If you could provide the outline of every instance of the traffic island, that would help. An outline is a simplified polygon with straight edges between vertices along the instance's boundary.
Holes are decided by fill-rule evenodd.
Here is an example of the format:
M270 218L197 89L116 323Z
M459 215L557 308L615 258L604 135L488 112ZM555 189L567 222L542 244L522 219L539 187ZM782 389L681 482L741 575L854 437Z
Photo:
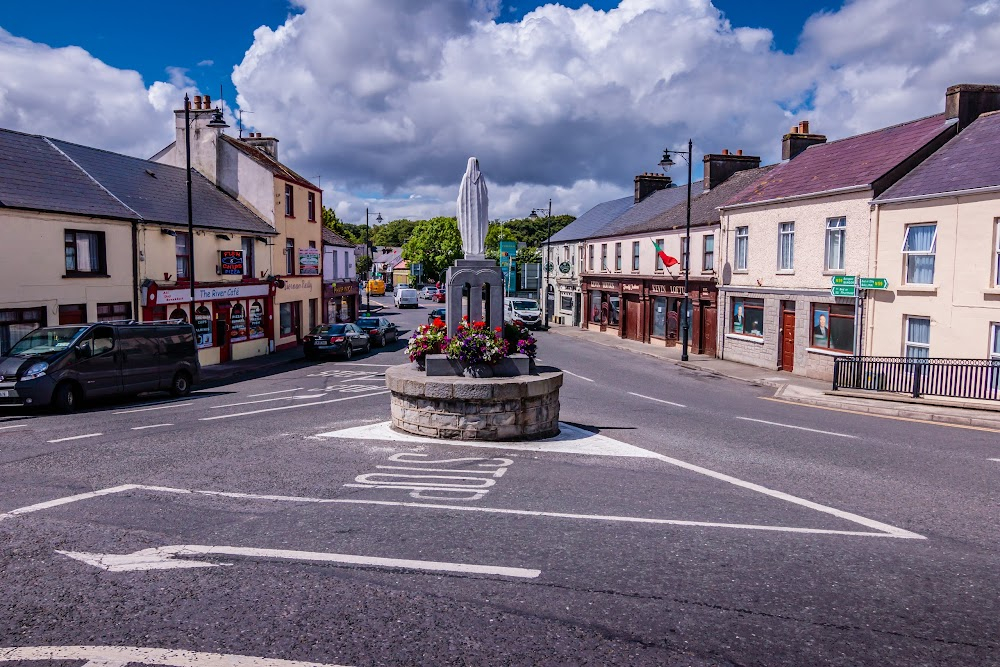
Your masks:
M483 379L457 376L428 376L411 363L389 368L385 374L387 386L391 393L391 418L393 428L407 433L443 439L494 441L543 439L559 434L559 390L563 381L563 373L557 370L541 368L537 374Z

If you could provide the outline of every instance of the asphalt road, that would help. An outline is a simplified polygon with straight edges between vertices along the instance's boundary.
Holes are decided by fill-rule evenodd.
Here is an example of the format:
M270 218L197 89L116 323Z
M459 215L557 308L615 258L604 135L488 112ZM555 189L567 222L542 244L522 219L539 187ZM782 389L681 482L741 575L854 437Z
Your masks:
M403 360L402 343L351 360L290 364L286 372L200 391L181 401L158 396L95 406L73 416L3 412L0 422L0 664L201 664L195 658L237 665L237 656L348 665L1000 665L999 549L1000 433L823 410L768 400L770 391L550 333L540 333L539 361L566 370L560 419L567 425L560 442L486 447L408 441L379 428L390 411L382 373ZM425 320L431 303L412 311L385 311L407 330Z

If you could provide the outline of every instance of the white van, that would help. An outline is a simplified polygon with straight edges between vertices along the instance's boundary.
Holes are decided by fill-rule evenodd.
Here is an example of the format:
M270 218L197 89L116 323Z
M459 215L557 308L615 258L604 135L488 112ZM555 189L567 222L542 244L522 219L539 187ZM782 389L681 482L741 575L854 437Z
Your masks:
M398 287L394 293L394 303L397 308L410 307L418 308L418 294L416 289L403 287Z
M505 299L504 320L506 321L521 320L529 329L540 328L542 324L541 311L538 302L532 299L517 298Z

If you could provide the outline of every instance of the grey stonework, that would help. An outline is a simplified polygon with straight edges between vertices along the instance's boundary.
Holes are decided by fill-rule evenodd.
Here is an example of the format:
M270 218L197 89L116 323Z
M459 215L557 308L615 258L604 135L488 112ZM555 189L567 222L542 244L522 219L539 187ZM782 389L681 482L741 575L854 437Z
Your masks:
M390 367L386 372L386 383L391 393L391 415L393 427L406 432L436 438L495 441L541 439L559 434L559 389L564 381L562 372L544 372L536 375L507 378L475 379L456 377L429 377L411 365Z

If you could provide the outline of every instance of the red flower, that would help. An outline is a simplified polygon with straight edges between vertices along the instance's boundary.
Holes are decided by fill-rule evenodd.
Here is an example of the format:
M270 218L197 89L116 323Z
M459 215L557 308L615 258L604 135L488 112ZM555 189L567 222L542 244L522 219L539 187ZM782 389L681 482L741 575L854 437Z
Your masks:
M442 318L436 317L433 321L433 326L436 327L443 327L445 326L445 322L440 319Z
M501 333L502 329L502 327L498 327L500 326L496 327L494 329L496 333Z
M486 325L484 321L477 321L473 323L473 328L477 329L481 329L485 328Z

